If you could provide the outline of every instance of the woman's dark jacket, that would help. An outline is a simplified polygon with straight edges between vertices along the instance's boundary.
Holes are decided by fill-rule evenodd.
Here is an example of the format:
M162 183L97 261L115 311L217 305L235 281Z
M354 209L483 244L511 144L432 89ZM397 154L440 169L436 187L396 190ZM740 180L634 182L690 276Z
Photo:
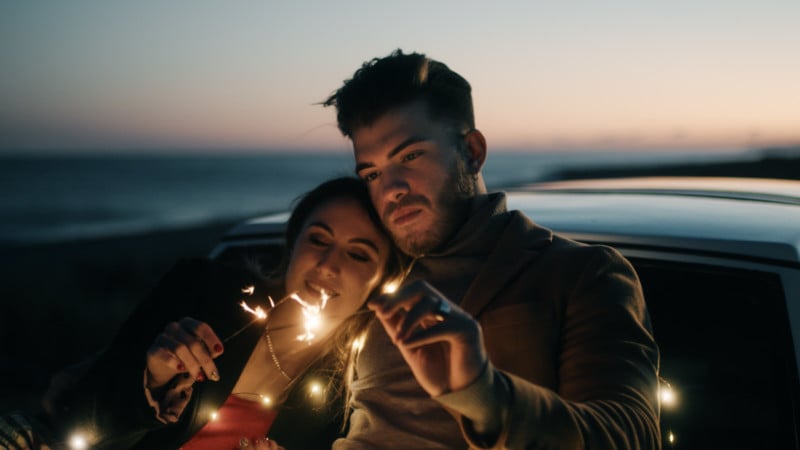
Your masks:
M202 259L182 260L173 267L123 325L115 339L77 384L54 400L55 415L49 420L57 435L65 439L74 432L80 431L89 436L94 448L107 449L176 449L207 423L212 412L218 409L230 394L264 329L263 321L253 322L254 317L241 309L240 302L245 299L250 305L268 306L267 295L280 295L269 291L263 278L251 271ZM222 340L245 328L241 333L224 343L224 353L215 360L221 380L195 383L191 401L176 424L164 424L156 419L154 411L146 400L143 387L147 350L167 324L187 316L209 324ZM255 287L253 295L242 292L248 285ZM294 408L286 402L288 410Z

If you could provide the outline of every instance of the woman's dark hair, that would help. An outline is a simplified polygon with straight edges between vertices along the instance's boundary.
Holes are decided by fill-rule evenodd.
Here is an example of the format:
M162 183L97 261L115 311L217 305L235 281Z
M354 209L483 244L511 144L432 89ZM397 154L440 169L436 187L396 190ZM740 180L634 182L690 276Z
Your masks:
M389 110L406 105L416 100L424 101L432 118L444 121L459 128L471 129L475 128L475 124L470 84L460 75L441 62L427 58L424 54L416 53L405 54L398 49L386 57L373 59L364 63L342 86L321 103L325 106L335 106L337 113L337 120L340 131L346 136L351 138L354 131L363 126L368 126Z

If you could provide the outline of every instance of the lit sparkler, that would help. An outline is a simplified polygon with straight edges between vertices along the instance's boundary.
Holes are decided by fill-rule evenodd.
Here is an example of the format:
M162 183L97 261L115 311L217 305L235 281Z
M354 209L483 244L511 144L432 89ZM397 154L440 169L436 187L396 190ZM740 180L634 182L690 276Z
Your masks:
M304 333L297 336L297 340L310 343L316 336L315 331L318 330L322 323L322 311L327 305L328 301L331 297L325 290L321 290L320 295L321 299L320 303L316 304L310 303L304 300L295 292L290 294L276 302L272 298L268 296L270 306L267 312L259 306L251 307L246 301L242 300L240 304L243 310L252 315L254 319L242 328L223 340L223 342L227 342L257 321L268 319L269 315L268 311L273 310L286 301L291 300L297 302L301 307L301 311L304 317ZM254 291L254 286L248 286L242 289L242 293L249 295L253 295ZM281 329L286 327L271 328L274 330Z
M314 331L320 327L321 323L321 312L327 304L329 296L325 290L321 290L321 304L311 304L303 300L297 294L293 294L289 297L300 304L302 309L302 313L305 318L304 325L305 333L297 336L298 340L310 343L315 336Z

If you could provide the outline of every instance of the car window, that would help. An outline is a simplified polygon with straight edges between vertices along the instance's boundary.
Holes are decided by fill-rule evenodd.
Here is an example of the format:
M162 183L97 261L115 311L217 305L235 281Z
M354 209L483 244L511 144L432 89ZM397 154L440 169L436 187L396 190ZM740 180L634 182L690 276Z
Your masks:
M785 300L779 277L774 274L701 265L671 263L651 260L631 259L641 278L657 341L661 351L661 375L672 388L673 398L662 396L662 428L664 448L709 449L796 448L794 408L798 405L798 379ZM671 392L665 387L664 395Z

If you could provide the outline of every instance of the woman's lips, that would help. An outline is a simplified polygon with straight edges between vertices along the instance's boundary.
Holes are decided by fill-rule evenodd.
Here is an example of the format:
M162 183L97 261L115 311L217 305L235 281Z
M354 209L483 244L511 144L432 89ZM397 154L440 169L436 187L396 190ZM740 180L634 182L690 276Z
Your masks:
M328 299L338 296L338 293L331 289L311 281L306 280L306 286L309 291L313 293L318 297L321 298L326 295Z

